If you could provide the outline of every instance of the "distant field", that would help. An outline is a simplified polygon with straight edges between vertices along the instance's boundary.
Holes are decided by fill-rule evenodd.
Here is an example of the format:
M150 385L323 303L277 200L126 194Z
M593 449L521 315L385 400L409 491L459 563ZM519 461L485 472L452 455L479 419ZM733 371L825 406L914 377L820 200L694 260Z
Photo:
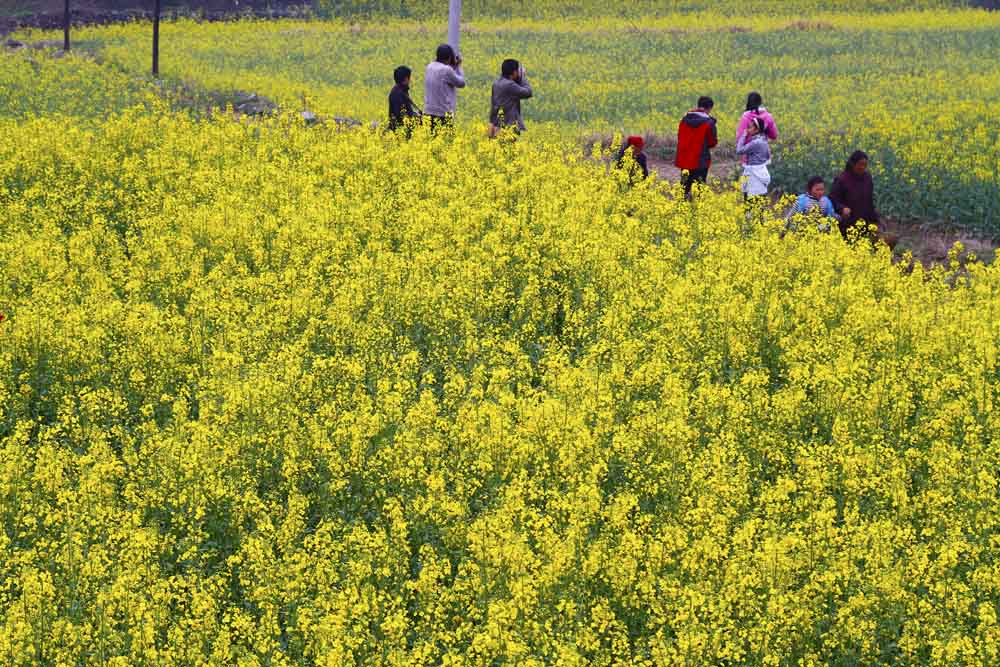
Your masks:
M1000 229L1000 140L994 118L1000 116L1000 14L972 11L814 13L805 18L790 12L739 16L724 2L717 9L631 19L609 17L550 20L479 20L469 12L463 45L470 87L460 95L460 121L485 124L489 86L503 57L519 57L527 67L538 95L524 106L532 131L573 139L597 133L640 132L671 137L678 119L700 93L715 96L723 141L730 143L747 91L760 90L783 131L774 170L777 185L793 191L812 173L831 175L856 146L873 153L883 209L898 217L950 222L985 230ZM384 20L375 22L245 22L225 24L169 23L163 26L161 68L165 77L205 91L252 90L298 110L304 95L313 111L367 120L382 119L393 66L406 63L417 71L416 99L422 101L421 71L442 36L442 22ZM149 27L138 24L78 30L79 44L128 71L140 74L148 68Z
M899 9L899 3L894 0L845 0L835 3L825 3L814 0L763 0L751 4L734 0L631 0L613 6L599 0L465 0L464 9L471 13L496 17L585 14L595 15L642 16L655 13L700 12L710 9L738 15L822 11L890 11ZM228 10L238 11L248 8L276 8L288 6L308 6L319 12L359 16L441 16L447 12L448 0L162 0L162 7L169 10L176 8L213 11ZM71 0L71 9L87 11L116 10L152 10L152 3L148 0ZM16 11L58 12L63 10L64 0L6 0L0 7L0 15ZM992 4L978 0L915 0L907 4L908 9L947 8Z
M220 11L228 10L237 11L248 8L279 7L291 5L309 5L309 0L295 1L297 0L162 0L161 8L166 11L177 9ZM152 11L153 3L149 0L71 0L71 11L85 15L101 11ZM30 13L60 13L64 11L64 0L5 0L0 6L0 16L11 15L22 15Z

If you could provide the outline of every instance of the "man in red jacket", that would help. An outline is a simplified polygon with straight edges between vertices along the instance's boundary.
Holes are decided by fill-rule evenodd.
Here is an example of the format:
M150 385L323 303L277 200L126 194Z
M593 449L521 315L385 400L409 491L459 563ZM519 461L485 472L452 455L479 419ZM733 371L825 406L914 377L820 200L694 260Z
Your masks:
M698 101L698 107L685 115L679 126L675 166L683 171L682 179L686 196L690 199L693 183L698 182L704 184L707 180L708 171L711 165L711 149L718 144L716 119L710 115L715 103L710 97L701 97Z

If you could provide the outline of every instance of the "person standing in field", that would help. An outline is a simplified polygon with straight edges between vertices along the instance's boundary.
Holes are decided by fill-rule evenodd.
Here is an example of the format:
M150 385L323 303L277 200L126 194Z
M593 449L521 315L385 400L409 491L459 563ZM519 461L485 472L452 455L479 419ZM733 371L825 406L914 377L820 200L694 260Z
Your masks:
M744 158L742 185L745 202L758 201L767 195L771 178L768 167L771 161L771 152L766 131L765 122L760 118L754 118L749 124L745 132L738 139L736 153Z
M389 94L389 118L388 129L394 132L404 127L408 136L413 125L422 113L416 107L409 94L411 82L412 72L410 68L405 66L395 68L394 75L395 85Z
M706 183L709 169L711 165L711 151L718 143L716 119L710 115L715 103L710 97L701 97L698 101L698 107L686 113L679 126L675 166L682 170L682 180L686 196L690 199L693 183Z
M644 151L644 138L634 135L627 138L615 162L615 168L626 173L629 185L633 186L642 180L647 179L649 175L647 157Z
M525 71L518 61L513 59L507 59L502 62L500 77L493 83L491 99L490 122L490 135L495 136L509 128L516 134L526 130L521 113L521 100L528 99L533 96L533 91L526 77Z
M457 90L466 86L461 59L450 45L442 44L437 49L436 60L427 65L425 76L424 114L429 118L432 129L442 126L446 127L452 125L457 103Z
M742 116L738 127L736 136L737 140L746 133L746 131L752 122L756 119L763 120L765 129L764 133L769 141L775 141L778 137L778 131L773 117L763 105L762 96L757 92L751 92L748 96L746 110Z
M835 180L831 189L830 198L841 217L839 225L842 236L847 240L849 231L864 223L878 225L880 217L875 207L873 178L868 170L869 156L859 149L853 153L848 160L844 170Z

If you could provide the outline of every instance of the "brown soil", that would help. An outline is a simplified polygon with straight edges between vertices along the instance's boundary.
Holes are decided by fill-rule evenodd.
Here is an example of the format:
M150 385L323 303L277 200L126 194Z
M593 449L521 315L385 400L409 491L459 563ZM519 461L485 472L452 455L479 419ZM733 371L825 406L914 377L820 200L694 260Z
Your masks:
M737 161L729 157L723 157L714 156L710 172L710 176L724 182L729 182L734 179L739 166ZM681 172L671 161L653 157L648 160L648 168L657 173L660 178L672 182L680 180Z
M902 258L907 252L912 253L914 260L919 261L926 266L937 264L946 264L949 260L949 253L957 242L963 247L960 257L963 263L968 261L973 257L987 263L992 263L996 258L1000 243L1000 239L975 235L960 229L946 229L930 224L911 223L890 219L881 221L879 232L880 236L893 250L896 257Z

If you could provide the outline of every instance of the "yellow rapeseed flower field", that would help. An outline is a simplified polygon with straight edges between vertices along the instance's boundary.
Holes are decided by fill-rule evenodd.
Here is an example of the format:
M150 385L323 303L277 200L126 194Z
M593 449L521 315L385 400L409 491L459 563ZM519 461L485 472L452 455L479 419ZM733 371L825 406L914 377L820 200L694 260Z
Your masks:
M781 131L773 171L776 186L797 193L814 173L832 177L852 151L859 147L871 153L883 212L899 218L960 224L995 233L1000 229L1000 136L994 119L1000 116L1000 12L927 8L941 2L913 3L895 11L864 11L863 4L885 9L887 3L840 3L831 8L807 0L791 3L740 3L727 0L694 12L688 3L667 4L656 14L599 12L590 6L557 18L545 16L556 9L542 3L497 19L495 6L469 5L463 44L469 87L459 95L459 121L482 128L488 120L490 86L504 57L516 57L525 64L537 93L524 109L532 134L571 140L597 133L644 133L667 138L675 135L679 118L705 93L714 97L723 143L731 148L748 91L760 90ZM289 110L301 110L303 101L318 114L384 121L393 68L406 63L415 70L414 98L422 104L424 67L445 35L441 18L387 18L366 20L203 23L180 21L163 25L161 67L164 78L203 93L245 91L269 96ZM80 45L135 76L149 71L149 25L131 24L78 31Z
M453 135L418 132L408 141L366 128L307 127L294 114L259 120L190 114L122 64L126 53L107 46L108 60L0 54L0 567L0 664L21 667L447 665L882 665L991 666L1000 662L1000 364L1000 265L913 267L863 243L850 245L805 223L786 235L784 220L748 220L735 192L703 192L693 205L665 181L630 185L541 123L515 144L489 141L470 114ZM188 23L192 36L292 29L336 31L336 24L240 24L207 28ZM936 152L945 144L896 128L901 152L908 137ZM130 36L133 26L91 34Z

